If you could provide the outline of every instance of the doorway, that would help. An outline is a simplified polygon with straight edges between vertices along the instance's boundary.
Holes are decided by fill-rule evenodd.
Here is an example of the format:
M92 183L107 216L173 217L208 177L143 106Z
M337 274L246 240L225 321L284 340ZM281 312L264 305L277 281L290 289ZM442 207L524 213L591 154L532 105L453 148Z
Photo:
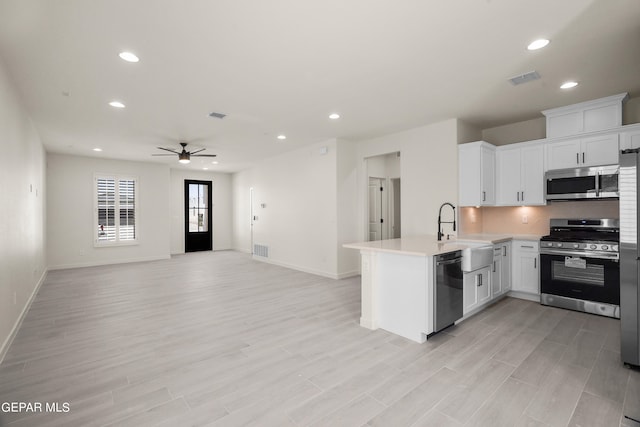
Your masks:
M212 191L212 181L185 180L185 191L184 195L185 203L185 252L205 251L212 250L212 213L211 209Z
M366 239L370 241L401 238L401 189L400 166L400 152L395 152L387 154L366 158L366 168L368 187L366 202L367 209L366 214Z

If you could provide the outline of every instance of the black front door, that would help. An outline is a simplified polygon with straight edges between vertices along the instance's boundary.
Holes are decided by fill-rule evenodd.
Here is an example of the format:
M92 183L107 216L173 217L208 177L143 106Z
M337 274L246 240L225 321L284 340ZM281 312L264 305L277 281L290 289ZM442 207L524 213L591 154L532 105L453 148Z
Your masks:
M212 235L211 231L212 223L212 215L210 206L212 195L212 181L185 180L185 252L212 250Z

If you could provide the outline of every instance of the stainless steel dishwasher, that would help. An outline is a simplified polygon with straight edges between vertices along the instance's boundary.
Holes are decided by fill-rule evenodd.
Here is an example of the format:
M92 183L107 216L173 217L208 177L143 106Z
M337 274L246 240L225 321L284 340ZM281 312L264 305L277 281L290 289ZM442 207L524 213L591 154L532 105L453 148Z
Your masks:
M434 256L434 277L433 288L434 294L433 298L434 304L434 333L438 332L452 325L456 321L463 317L463 275L461 266L462 262L462 251L455 251Z

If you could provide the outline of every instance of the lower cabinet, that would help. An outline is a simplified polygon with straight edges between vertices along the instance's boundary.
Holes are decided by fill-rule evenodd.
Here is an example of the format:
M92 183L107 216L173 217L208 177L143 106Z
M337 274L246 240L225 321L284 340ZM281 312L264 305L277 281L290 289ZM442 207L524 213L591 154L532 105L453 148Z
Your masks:
M539 295L540 270L539 265L539 242L513 240L513 279L512 290L527 293L533 295Z
M466 273L464 273L463 280L463 314L466 314L485 304L490 300L492 295L491 288L491 268L490 266Z
M494 256L491 274L491 280L492 296L495 297L499 296L511 290L511 242L502 242L494 245Z

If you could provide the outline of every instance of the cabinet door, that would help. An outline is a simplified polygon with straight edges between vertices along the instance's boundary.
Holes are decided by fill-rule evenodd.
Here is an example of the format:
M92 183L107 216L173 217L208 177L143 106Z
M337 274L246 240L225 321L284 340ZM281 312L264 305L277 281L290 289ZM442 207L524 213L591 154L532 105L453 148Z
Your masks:
M477 283L477 272L469 272L463 274L463 314L467 315L466 314L475 309L478 305L478 292L476 283Z
M640 129L634 130L624 132L620 136L620 150L629 149L633 149L640 148Z
M478 307L486 303L490 300L492 295L491 290L491 267L487 267L477 271L476 280Z
M579 139L565 141L548 143L546 146L547 170L551 170L578 167L580 166L582 160L580 156L581 147Z
M481 158L479 146L459 146L459 206L475 206L480 205L481 197Z
M580 159L584 166L594 166L612 164L619 164L619 154L618 133L610 134L585 138L582 139Z
M487 147L483 146L481 149L481 180L482 182L481 205L495 205L495 152Z
M502 258L501 269L501 283L502 291L505 292L511 290L512 275L511 268L511 242L508 242L501 244L501 254Z
M493 298L499 295L503 292L502 285L502 245L494 246L494 258L491 273L491 292Z
M498 204L503 205L512 206L520 204L521 180L521 149L504 149L496 151L497 163L497 200Z
M521 193L519 198L520 204L535 205L541 205L546 203L544 196L544 145L524 147L521 150L521 160L520 164L522 173L521 178Z
M520 279L521 291L533 294L539 294L539 258L537 253L527 252L522 252L520 258Z

